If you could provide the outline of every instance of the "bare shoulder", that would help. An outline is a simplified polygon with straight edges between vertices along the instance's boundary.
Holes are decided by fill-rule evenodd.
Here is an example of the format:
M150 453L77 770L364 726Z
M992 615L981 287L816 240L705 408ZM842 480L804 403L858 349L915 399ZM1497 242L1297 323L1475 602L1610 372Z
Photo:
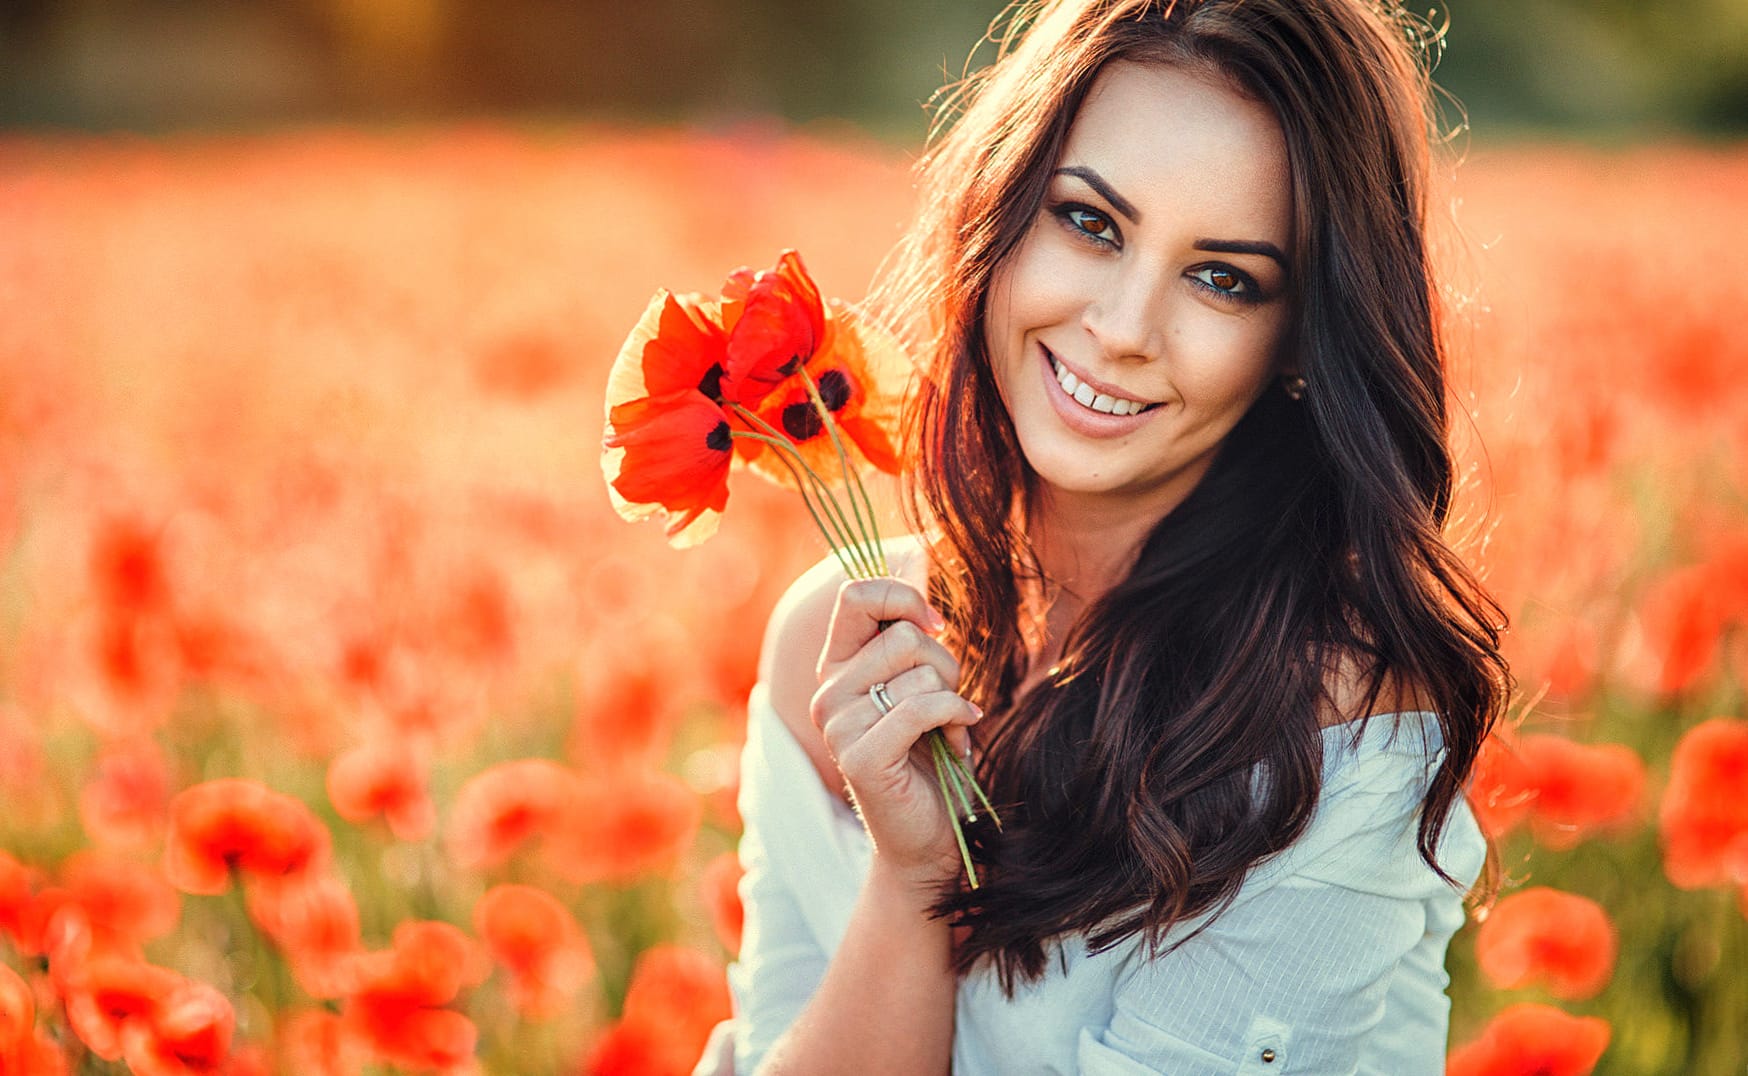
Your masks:
M849 579L835 558L829 555L798 577L777 603L766 630L760 661L760 679L767 687L770 704L809 757L825 785L835 793L843 793L843 779L811 717L811 700L819 685L817 669L841 587ZM888 563L894 575L922 586L927 575L926 549L918 539L907 537L885 542Z

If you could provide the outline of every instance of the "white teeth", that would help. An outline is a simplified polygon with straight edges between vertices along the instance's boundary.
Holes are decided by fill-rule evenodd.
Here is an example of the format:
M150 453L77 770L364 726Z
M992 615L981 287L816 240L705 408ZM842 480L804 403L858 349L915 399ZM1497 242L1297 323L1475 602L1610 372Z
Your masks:
M1053 370L1064 391L1082 405L1098 412L1122 416L1138 413L1146 408L1146 404L1139 401L1129 400L1099 393L1078 380L1075 375L1052 357Z

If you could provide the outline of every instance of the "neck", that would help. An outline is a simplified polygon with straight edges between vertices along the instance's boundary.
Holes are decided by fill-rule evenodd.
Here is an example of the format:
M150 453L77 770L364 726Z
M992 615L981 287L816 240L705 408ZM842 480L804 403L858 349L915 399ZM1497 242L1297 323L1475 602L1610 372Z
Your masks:
M1032 652L1033 675L1044 673L1059 657L1065 635L1087 606L1099 599L1128 575L1146 538L1164 513L1138 511L1133 500L1042 491L1029 517L1028 530L1044 578L1025 595L1029 625L1027 643Z

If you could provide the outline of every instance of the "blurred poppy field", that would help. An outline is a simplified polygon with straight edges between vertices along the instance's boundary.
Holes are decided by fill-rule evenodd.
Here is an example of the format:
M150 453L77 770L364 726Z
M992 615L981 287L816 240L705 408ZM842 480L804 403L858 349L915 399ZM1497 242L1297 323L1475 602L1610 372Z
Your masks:
M825 549L793 496L738 475L719 534L684 553L612 513L600 471L605 371L655 288L716 292L729 271L798 247L827 294L859 298L905 220L910 198L904 156L871 140L753 127L715 134L485 126L357 133L0 140L0 1073L685 1073L729 1001L722 971L738 943L736 761L763 623L779 593ZM1471 150L1440 199L1465 489L1457 532L1510 612L1519 704L1485 754L1470 795L1499 848L1504 890L1452 943L1452 1073L1740 1073L1748 1062L1748 336L1748 152L1673 148L1607 152L1553 145Z

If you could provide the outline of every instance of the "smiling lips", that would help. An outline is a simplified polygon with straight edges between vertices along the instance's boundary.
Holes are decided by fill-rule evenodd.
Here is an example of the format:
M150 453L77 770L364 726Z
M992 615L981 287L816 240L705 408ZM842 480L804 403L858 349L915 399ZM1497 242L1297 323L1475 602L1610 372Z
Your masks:
M1064 394L1085 409L1104 415L1120 417L1135 415L1158 405L1114 395L1084 382L1045 347L1045 353L1053 373Z

